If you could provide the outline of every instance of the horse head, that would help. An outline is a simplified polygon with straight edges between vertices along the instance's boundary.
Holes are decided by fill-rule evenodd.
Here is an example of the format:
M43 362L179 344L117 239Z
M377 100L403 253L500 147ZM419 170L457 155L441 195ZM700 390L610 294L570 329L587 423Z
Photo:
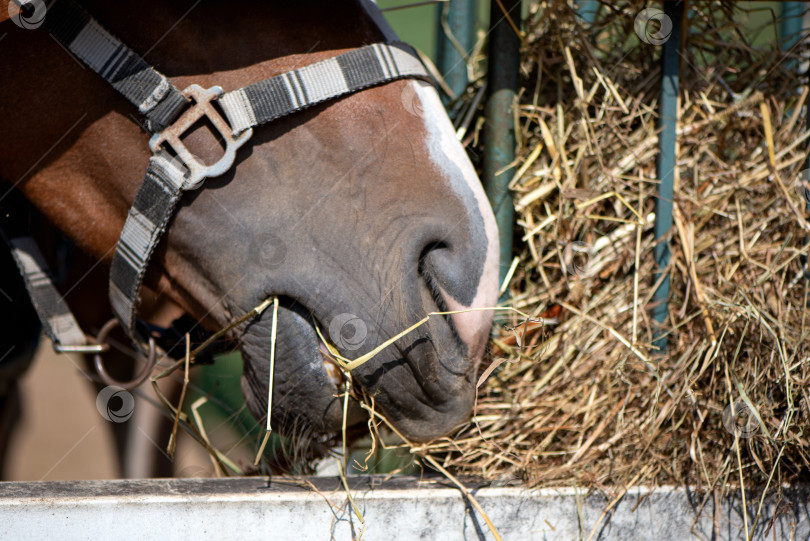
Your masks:
M144 284L170 299L210 330L218 330L271 296L280 297L272 417L277 428L289 431L296 425L324 433L341 428L343 416L342 382L316 329L345 357L356 359L432 313L493 306L497 299L498 240L495 221L478 179L432 86L413 80L403 80L372 88L311 108L257 129L229 172L183 197ZM16 186L84 251L108 263L149 157L146 134L137 123L132 106L61 48L44 30L23 30L6 21L0 97L0 125L8 140L0 154L0 178ZM372 3L360 0L353 2L248 2L243 6L209 2L191 4L87 1L83 5L106 27L172 79L176 87L221 85L226 91L369 44L395 38ZM476 310L435 316L352 371L352 381L403 435L419 442L446 434L469 417L473 404L476 372L489 334L492 312ZM259 419L266 416L273 314L268 310L233 334L244 357L243 390L250 410ZM222 153L212 133L204 124L187 136L186 145L205 160ZM367 415L352 399L347 412L349 424L362 421Z

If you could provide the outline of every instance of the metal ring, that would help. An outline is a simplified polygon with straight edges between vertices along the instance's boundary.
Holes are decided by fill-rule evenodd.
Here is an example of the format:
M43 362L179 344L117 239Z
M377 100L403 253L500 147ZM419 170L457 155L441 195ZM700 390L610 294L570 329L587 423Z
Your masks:
M94 355L94 364L97 372L104 385L117 386L127 390L131 390L137 387L145 381L151 373L156 364L156 347L154 338L150 337L148 344L149 350L146 365L142 371L134 378L128 382L121 382L109 375L105 368L100 354ZM109 333L119 324L118 320L114 318L107 322L100 330L96 338L96 343L100 345L104 343Z

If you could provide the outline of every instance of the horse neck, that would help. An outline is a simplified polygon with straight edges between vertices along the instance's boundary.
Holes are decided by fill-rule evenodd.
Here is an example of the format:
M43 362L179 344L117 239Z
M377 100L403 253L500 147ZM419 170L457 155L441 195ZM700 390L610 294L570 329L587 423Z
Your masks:
M10 82L0 86L0 129L8 143L0 147L0 180L16 186L44 214L92 256L109 261L128 208L134 198L149 155L146 144L149 135L137 123L137 112L116 92L48 36L44 28L23 31L7 20L0 27L8 35L4 40L4 60L0 65L0 80ZM204 86L222 85L227 91L333 55L340 51L383 39L382 35L359 2L341 3L322 1L227 3L206 1L195 3L131 0L115 1L89 0L82 5L109 30L173 80L178 89L195 82ZM7 13L7 2L3 0L2 13Z
M360 0L341 2L318 0L287 2L256 1L223 3L208 0L201 2L179 2L124 0L115 1L93 0L83 2L86 8L120 38L169 76L178 76L187 73L208 73L245 68L284 57L351 48L382 39L379 30L363 8Z

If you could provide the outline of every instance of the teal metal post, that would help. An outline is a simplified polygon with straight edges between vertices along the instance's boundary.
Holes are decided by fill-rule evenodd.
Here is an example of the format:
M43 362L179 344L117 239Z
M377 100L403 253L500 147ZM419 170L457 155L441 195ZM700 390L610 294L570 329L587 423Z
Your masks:
M803 21L804 13L807 8L805 4L801 2L785 2L781 5L782 9L781 17L780 40L781 48L786 51L792 49L803 35L804 29ZM810 269L807 268L807 257L803 254L800 259L802 264L805 269L804 274L806 280L810 280ZM805 191L805 208L806 212L810 212L810 198ZM803 171L810 170L810 155L808 155L805 160ZM787 65L796 71L798 67L795 61L791 61ZM806 115L806 126L810 130L810 115ZM806 174L802 174L800 180L807 183L808 179ZM810 237L805 237L804 241L805 247L810 243Z
M476 16L476 0L451 0L438 4L437 47L436 53L437 67L451 90L456 97L463 93L468 83L467 58L475 46ZM444 24L446 14L447 30ZM443 95L446 102L450 99ZM446 34L449 29L450 35Z
M803 31L803 16L806 8L804 2L784 2L782 5L780 36L781 46L783 50L788 50L796 44L801 36Z
M601 5L600 0L580 0L578 3L577 15L587 24L592 24L595 20Z
M494 211L499 230L500 250L500 279L502 283L508 271L512 256L514 210L512 196L507 186L514 175L514 168L508 166L514 161L516 144L513 107L518 90L520 57L520 40L504 14L499 4L503 5L515 25L520 29L521 19L521 0L492 0L488 49L487 98L485 112L486 120L484 132L485 145L483 175L484 188Z
M656 283L664 274L662 283L654 293L653 300L655 304L652 310L652 316L655 323L654 345L663 353L667 348L667 339L665 326L668 316L668 303L670 291L670 276L665 270L670 260L670 250L669 241L661 240L671 232L673 221L674 176L676 164L676 134L678 115L677 105L678 97L683 2L668 2L664 1L664 13L672 21L672 34L663 46L662 61L662 76L659 106L659 154L657 166L657 174L660 182L656 202L655 237L658 242L654 249L655 270L654 279Z
M793 48L798 42L803 35L804 29L803 18L808 6L802 2L784 2L781 6L782 8L780 30L780 43L782 50L787 51ZM806 159L804 169L810 168L810 154ZM799 68L795 61L791 61L788 65L794 69ZM807 126L810 127L810 115L806 115ZM810 201L808 204L808 210L810 210Z

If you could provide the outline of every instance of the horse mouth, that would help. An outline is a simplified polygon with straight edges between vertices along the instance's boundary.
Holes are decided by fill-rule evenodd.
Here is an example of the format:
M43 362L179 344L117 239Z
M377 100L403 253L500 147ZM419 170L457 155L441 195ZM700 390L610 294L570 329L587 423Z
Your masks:
M323 367L330 381L339 389L345 387L347 380L347 378L337 359L332 355L323 339L319 336L319 342L318 349L322 359Z
M268 412L268 393L271 361L273 309L268 309L248 325L240 337L240 347L243 358L242 390L249 409L258 422L265 422L269 413L274 429L292 436L308 433L334 433L340 431L344 422L345 378L318 337L311 312L300 303L286 297L280 298L275 345L275 352L271 408ZM350 425L363 421L365 414L358 402L350 397L345 414L346 424Z
M374 408L411 441L426 441L447 433L467 419L472 405L472 386L468 370L456 370L460 364L471 366L446 320L437 316L430 332L426 324L383 350L348 375L333 351L350 360L359 357L401 330L408 327L402 322L390 321L388 333L369 323L368 336L362 347L348 347L335 338L331 325L345 313L334 315L332 309L316 315L301 303L287 298L280 303L276 339L276 353L273 383L272 424L276 429L288 434L307 432L323 434L334 433L368 420L368 414L361 405L362 397L371 397ZM243 389L249 409L259 421L266 421L272 318L271 308L247 328L241 340L244 364ZM434 339L452 346L453 356L439 351Z

